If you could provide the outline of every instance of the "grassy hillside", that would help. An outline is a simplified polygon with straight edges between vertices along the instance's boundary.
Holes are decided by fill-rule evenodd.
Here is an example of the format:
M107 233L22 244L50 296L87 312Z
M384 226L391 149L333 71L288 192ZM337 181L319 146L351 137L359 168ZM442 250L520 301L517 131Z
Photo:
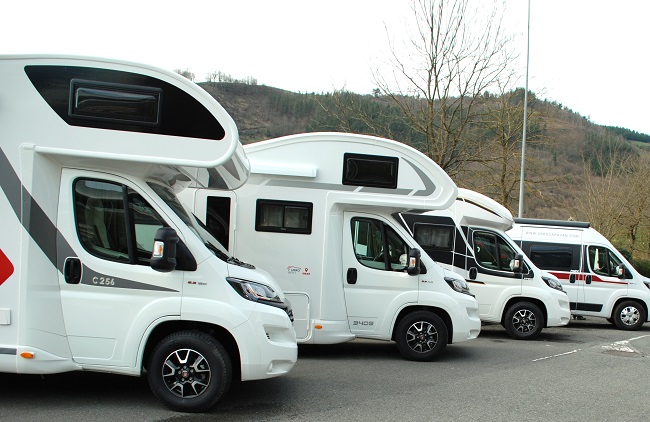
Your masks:
M620 199L610 199L624 209L611 229L605 227L610 217L597 215L584 205L590 198L588 193L595 189L606 188L616 192L625 192L627 180L643 178L637 174L617 174L614 180L620 186L612 186L606 166L609 160L638 160L650 154L650 136L622 128L596 125L584 117L558 104L540 100L533 95L529 105L529 135L532 142L527 143L527 156L531 161L526 166L527 191L524 216L534 218L588 220L612 239L617 245L645 258L650 256L650 216L641 211L636 226L631 228L626 213L634 207L646 209L636 201L633 205L630 200L643 195L650 197L650 192L629 191ZM291 134L319 131L346 131L384 136L412 145L418 145L418 136L399 117L399 111L386 98L346 93L347 99L357 109L390 127L391 137L376 130L360 119L337 111L335 94L300 94L265 86L240 83L202 83L201 86L218 100L237 122L243 144ZM510 160L512 179L508 200L501 200L503 194L483 183L490 172L479 165L470 165L453 177L458 185L480 191L502 202L516 215L517 211L519 167L516 156ZM592 208L606 208L607 202L602 203L606 205L590 204ZM612 156L612 145L624 145L619 147ZM622 162L613 169L629 166ZM481 132L476 130L476 136L480 138Z

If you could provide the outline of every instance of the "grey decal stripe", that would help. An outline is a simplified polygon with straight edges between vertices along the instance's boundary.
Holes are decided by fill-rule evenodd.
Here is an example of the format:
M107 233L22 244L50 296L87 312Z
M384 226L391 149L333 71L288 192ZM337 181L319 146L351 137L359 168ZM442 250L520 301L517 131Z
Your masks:
M394 189L382 188L368 187L364 187L358 191L363 193L382 194L406 195L411 193L413 189Z
M292 181L276 180L272 180L265 186L292 187L298 188L317 189L339 191L346 191L350 192L356 190L359 186L351 186L334 184L306 182Z
M20 221L20 202L21 185L20 180L1 147L0 149L0 187L4 192L17 217Z
M408 160L404 159L405 162L409 164L420 177L425 186L426 189L415 192L413 196L428 196L432 194L436 190L436 186L434 182L426 176L426 174L414 164Z
M62 267L57 266L56 251L56 244L58 232L57 228L47 216L43 210L23 186L17 174L14 170L3 150L0 148L0 186L5 193L17 217L25 229L51 262L61 271ZM21 192L22 194L22 219L21 216ZM71 250L69 244L67 249ZM64 238L62 241L66 243Z
M62 274L63 272L64 264L66 259L69 257L76 257L77 255L62 234L57 229L56 239L57 243L56 247L57 249L57 263L56 265Z
M16 355L17 353L17 349L9 348L0 348L0 354L9 355Z
M45 254L52 264L56 266L56 244L57 228L47 216L43 210L23 186L23 219L22 223L24 227L33 239Z
M173 292L178 292L177 290L135 281L111 276L106 274L101 274L84 265L83 266L82 279L80 284L108 288L117 288L156 291Z

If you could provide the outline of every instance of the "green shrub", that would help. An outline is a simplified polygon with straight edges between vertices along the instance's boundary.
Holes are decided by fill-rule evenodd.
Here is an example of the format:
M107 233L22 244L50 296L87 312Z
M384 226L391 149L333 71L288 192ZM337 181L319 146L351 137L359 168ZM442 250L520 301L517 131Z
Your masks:
M650 277L650 260L642 259L636 259L630 262L632 263L632 264L637 271L642 275L646 277Z

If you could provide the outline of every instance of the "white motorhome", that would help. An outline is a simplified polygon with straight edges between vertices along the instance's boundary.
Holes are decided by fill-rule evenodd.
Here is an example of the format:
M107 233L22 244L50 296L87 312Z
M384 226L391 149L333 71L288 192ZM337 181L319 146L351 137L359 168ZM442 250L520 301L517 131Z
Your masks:
M291 370L298 356L295 335L283 293L269 275L233 258L187 212L174 195L192 180L180 165L210 174L212 180L226 190L244 183L250 170L233 120L209 94L179 75L139 64L92 58L49 56L0 56L0 268L0 373L45 374L84 370L139 376L145 373L155 395L174 410L203 411L213 405L227 390L232 379L253 380L279 376Z
M620 329L627 330L637 330L648 320L650 301L650 280L637 272L634 268L606 238L586 222L530 219L515 219L516 224L508 233L537 266L554 274L561 282L569 297L572 314L578 316L592 316L603 317Z
M463 276L470 285L470 289L478 301L480 317L483 322L502 324L510 336L516 339L533 339L546 327L567 325L571 317L568 298L557 278L538 269L523 253L519 247L504 233L514 225L512 214L502 205L490 198L477 192L460 188L457 199L449 209L422 213L413 212L400 214L404 223L422 249L440 265Z
M419 257L419 246L394 217L394 213L414 208L427 210L447 208L456 196L457 188L447 174L420 152L399 142L368 136L338 133L310 133L290 136L246 145L245 150L251 162L251 174L246 184L233 192L219 193L203 189L187 190L182 197L230 251L245 259L254 260L273 275L285 292L293 307L298 342L324 344L339 343L359 337L395 341L404 358L425 361L435 358L448 344L476 338L481 330L477 304L461 277L439 267L427 256Z

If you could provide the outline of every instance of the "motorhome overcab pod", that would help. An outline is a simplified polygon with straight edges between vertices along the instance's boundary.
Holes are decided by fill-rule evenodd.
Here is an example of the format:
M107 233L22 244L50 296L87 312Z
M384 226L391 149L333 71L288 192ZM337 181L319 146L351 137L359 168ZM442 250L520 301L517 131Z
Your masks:
M233 376L247 381L285 374L294 366L297 355L295 334L281 290L269 275L232 258L179 203L174 192L181 190L192 180L181 165L208 173L213 184L229 190L244 183L250 170L233 120L215 100L195 84L178 75L142 65L102 59L49 56L1 56L0 61L0 216L0 372L46 374L78 370L90 370L138 376L146 372L153 392L172 409L197 412L211 407L227 390Z
M607 239L587 222L529 219L515 219L516 224L508 233L537 266L554 274L560 280L569 297L572 314L578 316L592 316L603 317L620 329L625 330L638 330L645 322L650 321L649 311L650 303L650 280L642 276Z
M457 188L445 172L420 152L399 142L369 136L340 133L311 133L285 137L246 145L245 150L251 162L251 176L242 187L225 195L203 189L187 190L182 197L230 251L247 260L253 260L272 274L282 287L292 304L298 341L303 343L324 344L339 343L359 337L395 341L404 357L414 360L431 360L439 354L448 343L465 341L477 337L481 329L476 300L469 294L466 283L458 276L439 267L426 255L420 256L420 247L394 217L395 213L415 208L428 210L448 208L456 196Z
M487 196L470 190L459 188L458 198L449 209L422 213L402 213L402 219L418 243L438 264L465 277L479 304L480 317L483 322L502 324L510 336L516 339L532 339L538 336L544 327L561 326L569 323L570 313L568 297L555 277L539 269L525 256L521 250L504 232L513 226L514 220L511 213L503 206Z

